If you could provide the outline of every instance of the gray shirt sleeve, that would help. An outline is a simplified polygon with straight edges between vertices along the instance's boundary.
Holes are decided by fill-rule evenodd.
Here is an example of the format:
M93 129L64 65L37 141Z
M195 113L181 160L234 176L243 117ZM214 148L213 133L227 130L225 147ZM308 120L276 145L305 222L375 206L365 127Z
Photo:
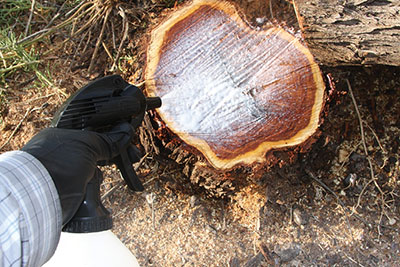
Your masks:
M25 152L17 151L3 153L0 157L0 266L41 266L53 255L58 243L61 231L62 223L61 208L57 190L49 174L42 164L36 158Z

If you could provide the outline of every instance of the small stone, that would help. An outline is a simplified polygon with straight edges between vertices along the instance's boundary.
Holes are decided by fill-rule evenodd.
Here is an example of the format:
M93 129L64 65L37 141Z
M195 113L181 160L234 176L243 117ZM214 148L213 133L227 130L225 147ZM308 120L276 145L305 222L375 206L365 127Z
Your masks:
M146 197L145 195L147 201L149 205L153 204L154 201L156 197L156 195L152 193L148 194L146 194Z
M378 57L378 53L376 51L370 50L359 50L358 52L358 56L364 58L371 58Z
M349 154L350 153L346 150L342 149L340 149L338 155L338 159L339 163L343 163L347 158Z
M357 179L357 174L351 173L344 179L344 181L343 182L346 187L349 186L354 186Z
M298 208L295 208L293 212L293 219L296 224L300 226L308 223L308 218L304 211L302 211Z
M198 205L199 203L197 202L199 202L197 197L194 195L193 194L190 198L190 207L192 207L192 208Z
M393 226L396 222L397 221L393 218L389 218L389 223L388 221L389 225Z
M365 156L360 154L356 152L353 152L350 157L350 160L353 161L361 161L365 159L366 158Z
M395 157L391 156L389 158L389 163L393 165L395 165L397 161L397 159Z
M227 266L232 267L240 267L240 262L238 258L236 257L232 258L229 262L229 265Z
M289 248L277 253L279 256L282 262L289 262L295 259L300 253L300 247L297 245L295 245L290 248Z
M263 261L264 257L262 254L263 253L258 253L258 254L247 261L243 266L246 267L253 267L260 266L262 261Z
M264 24L262 23L266 22L267 19L264 17L259 17L255 19L258 24Z

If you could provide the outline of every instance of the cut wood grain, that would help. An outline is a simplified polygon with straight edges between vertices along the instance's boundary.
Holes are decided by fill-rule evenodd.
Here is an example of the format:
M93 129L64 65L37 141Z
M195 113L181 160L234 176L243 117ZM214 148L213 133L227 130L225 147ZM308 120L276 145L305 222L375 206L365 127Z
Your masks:
M157 111L164 125L184 142L202 154L215 169L230 169L236 166L248 166L266 161L265 155L268 151L300 145L314 134L320 123L320 115L324 100L324 83L319 68L308 49L295 37L280 27L271 27L266 30L255 30L244 22L234 6L224 1L198 0L176 11L153 31L147 54L147 64L145 73L147 94L162 97L163 106Z

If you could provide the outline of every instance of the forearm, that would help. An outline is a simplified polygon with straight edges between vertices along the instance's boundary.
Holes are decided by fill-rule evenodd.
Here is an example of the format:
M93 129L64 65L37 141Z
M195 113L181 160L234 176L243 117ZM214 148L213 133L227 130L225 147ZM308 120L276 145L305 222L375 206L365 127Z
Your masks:
M56 188L48 172L39 161L29 154L21 151L13 151L0 155L0 242L1 246L0 257L0 266L40 266L48 260L53 254L57 246L61 230L62 220L60 204Z

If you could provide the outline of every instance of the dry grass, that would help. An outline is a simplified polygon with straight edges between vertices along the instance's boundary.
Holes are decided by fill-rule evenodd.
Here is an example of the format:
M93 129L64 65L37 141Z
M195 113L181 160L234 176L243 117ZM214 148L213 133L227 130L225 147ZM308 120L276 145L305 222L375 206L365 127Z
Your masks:
M258 266L283 265L314 266L318 265L357 266L392 266L400 262L399 211L400 137L399 105L400 69L377 67L373 68L347 68L325 69L336 78L338 91L348 91L346 78L350 80L356 106L349 94L332 101L330 112L321 128L323 134L310 153L293 164L266 174L263 180L236 190L231 198L225 200L209 198L204 190L190 184L179 165L151 154L145 157L138 170L140 176L146 183L145 193L132 193L124 186L114 168L106 168L103 192L110 192L104 199L105 204L112 209L115 224L114 231L135 254L143 266ZM59 105L73 92L93 78L111 73L120 73L132 83L141 82L148 30L158 22L166 7L173 9L181 1L152 1L148 0L128 1L24 1L17 20L11 20L2 34L15 37L12 42L15 47L1 48L0 73L2 106L0 147L2 151L18 149L37 132L47 126ZM19 61L5 56L24 51L32 57ZM306 166L318 180L310 178L305 171ZM355 178L349 183L343 183L349 176ZM39 72L49 81L41 80Z

